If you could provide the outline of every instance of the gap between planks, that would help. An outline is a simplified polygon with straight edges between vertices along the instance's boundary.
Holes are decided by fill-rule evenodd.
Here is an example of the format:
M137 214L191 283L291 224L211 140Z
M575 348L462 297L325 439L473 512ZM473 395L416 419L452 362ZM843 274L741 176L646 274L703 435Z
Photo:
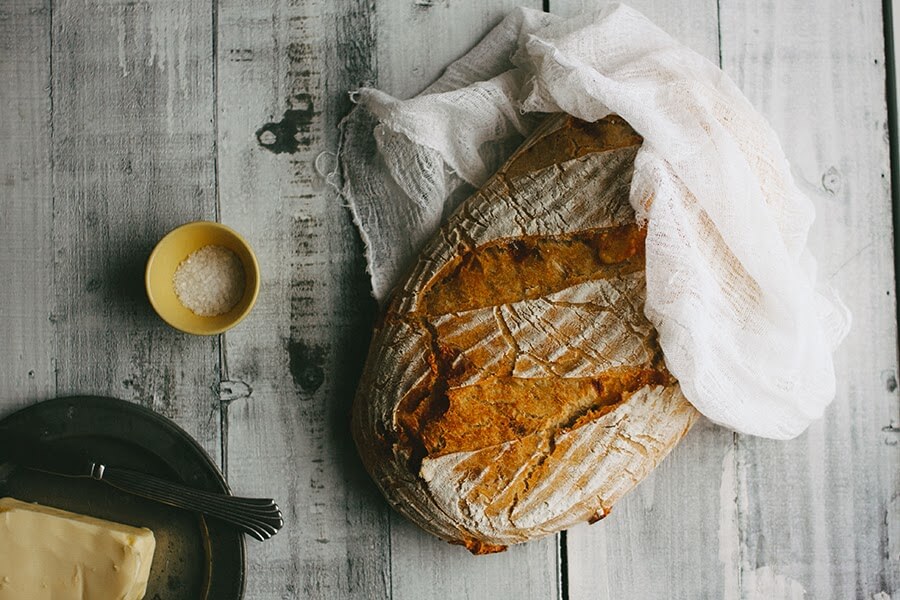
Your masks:
M900 10L895 10L894 0L883 0L883 13L884 27L886 86L890 160L890 177L893 220L895 285L895 299L900 291L900 280L896 275L900 270L900 255L898 251L896 239L898 228L900 224L900 176L900 140L898 140L898 111L900 111L900 89L897 77L896 36L900 26ZM900 324L900 300L897 304L897 319ZM900 417L896 426L900 427Z

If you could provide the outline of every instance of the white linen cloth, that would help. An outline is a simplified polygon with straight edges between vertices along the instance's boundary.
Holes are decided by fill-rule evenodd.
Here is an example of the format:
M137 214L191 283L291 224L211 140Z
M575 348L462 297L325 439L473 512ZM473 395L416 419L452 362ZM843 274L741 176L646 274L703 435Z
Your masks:
M442 77L417 97L404 101L367 87L351 95L358 105L344 122L340 160L344 196L363 237L374 296L381 302L449 211L489 177L541 119L539 113L565 112L591 122L614 112L626 119L645 140L636 158L630 199L640 221L646 221L646 315L657 329L667 365L690 402L710 419L739 432L780 439L794 438L823 413L835 393L832 351L849 330L850 315L834 294L816 290L815 264L805 245L814 214L813 202L797 187L776 134L725 73L706 59L676 41L634 9L613 4L598 12L568 20L524 8L513 12L464 57L449 66Z

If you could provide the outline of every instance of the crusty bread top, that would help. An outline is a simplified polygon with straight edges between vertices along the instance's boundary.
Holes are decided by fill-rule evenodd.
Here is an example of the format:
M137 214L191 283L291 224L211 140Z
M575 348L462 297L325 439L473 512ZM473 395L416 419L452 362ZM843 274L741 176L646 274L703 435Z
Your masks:
M394 414L401 431L399 438L415 461L461 451L474 451L545 431L572 429L609 410L633 392L649 384L664 385L673 383L664 366L651 355L646 365L608 369L592 377L516 378L513 358L499 365L494 363L486 377L480 362L463 356L459 349L477 346L481 332L474 328L469 339L454 339L452 344L438 342L428 357L435 377L431 385L405 397ZM447 340L446 332L437 331L433 322L438 317L544 297L582 282L615 278L643 270L645 230L633 222L560 234L497 239L476 247L460 248L417 294L415 314L436 340ZM538 137L536 143L521 148L498 174L512 196L530 173L594 153L639 146L641 139L622 118L612 117L591 124L569 117L555 134Z
M641 139L623 119L612 116L590 124L568 117L550 117L483 188L458 209L423 252L408 278L398 288L376 332L354 408L354 434L366 466L393 505L425 529L480 554L601 516L662 459L697 417L665 367L653 328L644 315L644 230L636 224L627 198L633 163Z

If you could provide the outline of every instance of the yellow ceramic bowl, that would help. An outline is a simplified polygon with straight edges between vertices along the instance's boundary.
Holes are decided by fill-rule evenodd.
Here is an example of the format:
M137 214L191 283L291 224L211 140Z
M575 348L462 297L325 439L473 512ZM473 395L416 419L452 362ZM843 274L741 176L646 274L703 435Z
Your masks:
M172 327L188 333L200 335L213 335L226 331L241 321L251 310L257 299L260 283L258 262L249 244L236 231L216 222L198 221L185 224L173 230L161 239L149 257L145 273L145 284L149 301L159 316ZM245 289L242 299L227 313L210 317L197 315L183 305L176 295L173 280L176 269L190 254L207 245L217 245L225 247L234 252L242 262L245 274Z

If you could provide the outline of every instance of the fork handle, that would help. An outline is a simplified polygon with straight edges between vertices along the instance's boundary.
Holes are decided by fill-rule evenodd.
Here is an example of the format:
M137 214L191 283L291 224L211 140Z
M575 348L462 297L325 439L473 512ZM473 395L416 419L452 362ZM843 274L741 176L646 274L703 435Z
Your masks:
M280 509L272 499L245 498L199 490L175 483L153 476L117 467L111 467L95 464L92 469L92 478L102 481L125 492L179 508L197 512L226 522L261 541L267 540L276 534L283 526L283 518Z

